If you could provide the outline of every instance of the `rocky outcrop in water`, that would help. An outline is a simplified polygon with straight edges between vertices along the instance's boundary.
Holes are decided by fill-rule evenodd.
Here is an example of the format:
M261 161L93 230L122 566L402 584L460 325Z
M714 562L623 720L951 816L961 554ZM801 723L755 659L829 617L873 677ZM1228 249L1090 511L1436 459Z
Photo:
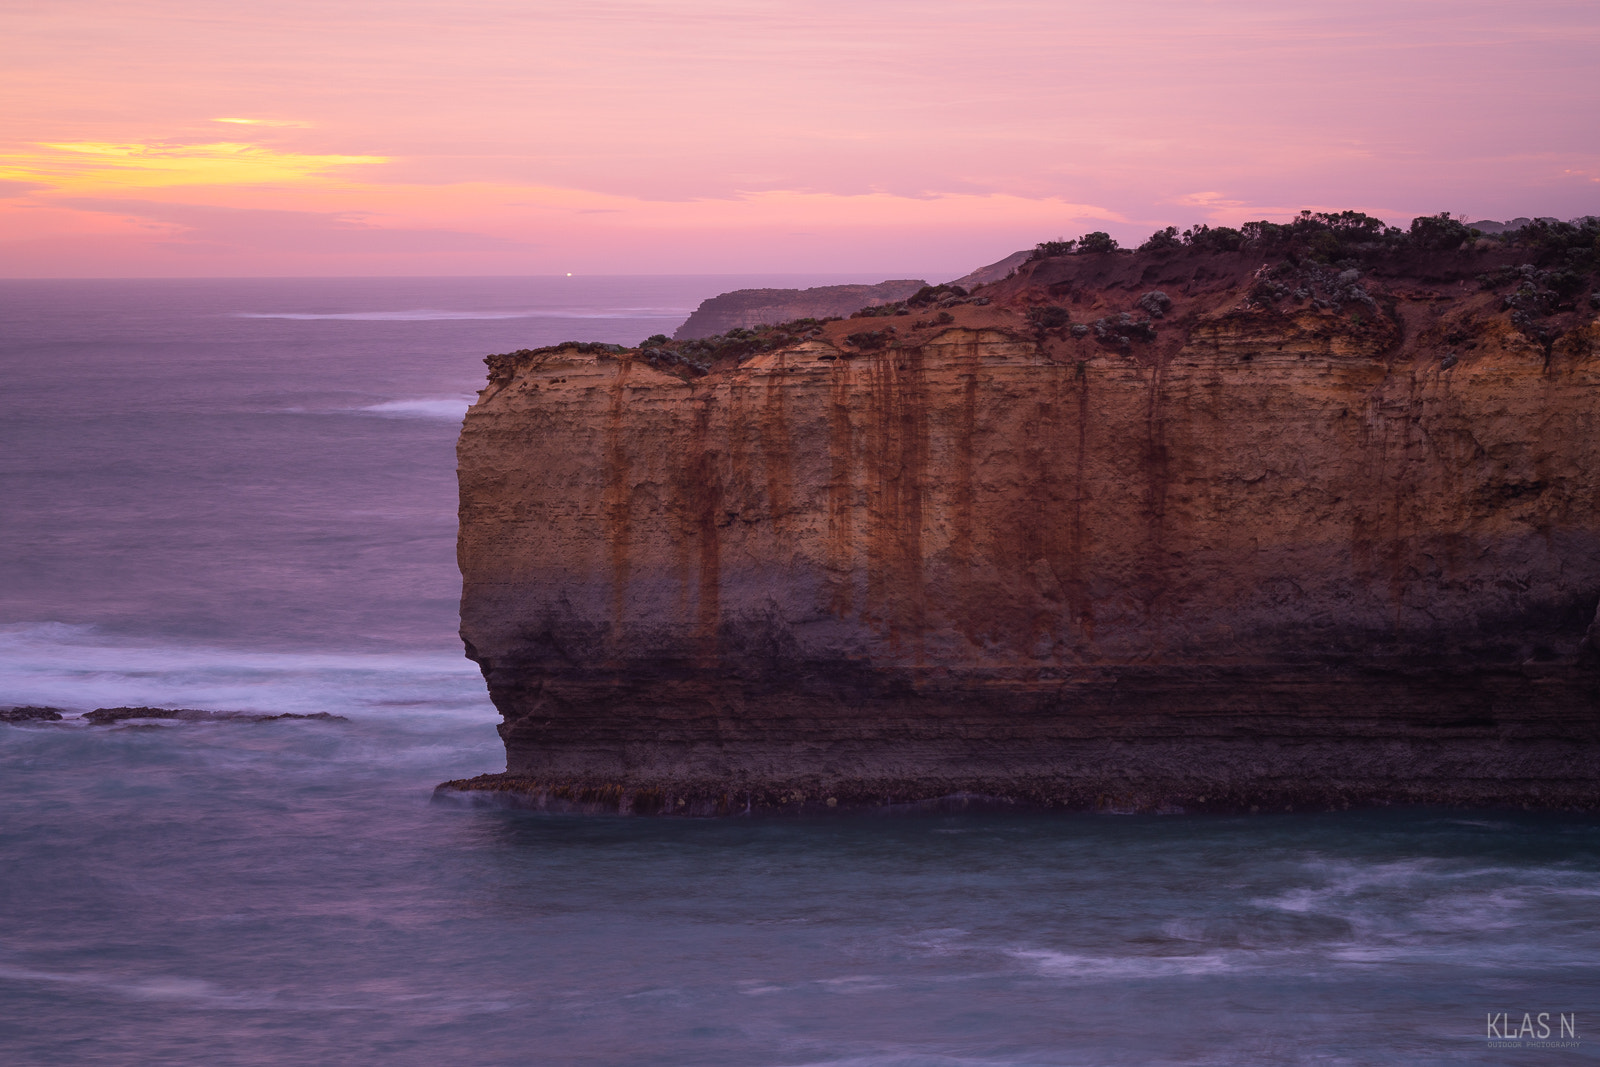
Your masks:
M43 721L60 721L63 717L61 709L42 706L13 706L0 709L0 722L13 723Z
M112 725L129 721L160 720L191 722L217 722L254 723L285 720L348 721L345 717L326 712L310 713L280 713L276 714L241 712L211 711L200 709L173 709L142 706L126 706L96 709L83 715L84 721L96 726Z
M504 719L508 774L453 785L641 811L701 811L911 802L963 792L1049 805L1161 810L1412 802L1592 805L1600 798L1600 660L1590 636L1600 598L1600 332L1587 255L1483 243L1443 251L1407 246L1338 263L1267 247L1078 255L1035 260L969 299L950 298L743 341L702 367L588 345L499 356L460 436L462 634Z

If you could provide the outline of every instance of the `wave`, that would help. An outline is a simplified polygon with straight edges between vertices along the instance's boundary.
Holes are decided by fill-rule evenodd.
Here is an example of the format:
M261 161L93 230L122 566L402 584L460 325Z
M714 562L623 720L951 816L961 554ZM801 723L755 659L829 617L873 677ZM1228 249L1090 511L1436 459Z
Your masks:
M1090 956L1047 950L1017 950L1009 953L1014 958L1028 962L1042 974L1050 977L1088 979L1127 979L1180 977L1217 974L1237 969L1221 952L1181 956Z
M206 980L167 976L147 977L109 975L94 973L63 973L0 964L0 980L35 985L47 984L86 987L132 1000L180 1003L213 1009L255 1010L275 1006L273 998L250 994L231 993Z
M394 418L442 419L459 423L474 400L470 397L449 397L445 398L422 398L391 401L362 407L354 410L361 413Z
M269 651L132 641L100 633L94 627L54 623L0 626L0 704L55 706L71 712L111 706L179 707L267 713L333 711L348 715L444 714L473 721L494 719L478 668L456 651L399 651L391 653L340 653Z
M438 992L427 996L382 990L358 990L318 996L268 991L231 991L217 983L202 979L167 975L140 976L98 972L60 972L0 963L0 981L36 987L52 985L90 989L129 1001L162 1003L212 1010L320 1012L385 1011L403 1008L409 1014L448 1018L502 1012L516 1007L511 1001L467 993Z
M383 311L332 312L234 312L231 317L249 319L271 319L301 321L411 322L430 321L486 321L547 318L558 319L597 319L686 317L695 309L670 307L625 307L609 308L521 309L496 311L459 311L436 309L414 309Z

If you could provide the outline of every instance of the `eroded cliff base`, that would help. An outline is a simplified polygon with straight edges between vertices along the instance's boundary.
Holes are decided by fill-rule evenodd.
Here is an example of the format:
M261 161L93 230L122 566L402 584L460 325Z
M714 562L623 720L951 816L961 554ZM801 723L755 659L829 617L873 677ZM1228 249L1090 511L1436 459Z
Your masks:
M676 686L650 695L615 686L603 713L597 700L568 703L583 722L542 721L538 739L523 719L503 727L512 771L445 783L443 789L539 810L681 815L862 810L1053 809L1152 813L1329 810L1392 804L1592 810L1600 807L1595 761L1600 749L1600 672L1587 660L1531 664L1516 672L1455 671L1316 678L1279 670L1214 672L1210 678L1175 677L1151 670L1088 684L1067 695L1048 686L1030 693L931 693L842 702L840 694L746 685L747 703L708 716Z
M1587 778L1546 779L1536 783L1496 781L1429 781L1397 785L1394 778L1325 778L1309 783L1296 779L1259 780L1234 786L1113 779L1097 781L1029 780L1012 777L1001 780L805 780L748 784L716 780L664 783L546 780L501 773L448 781L437 787L436 795L470 803L552 813L709 817L748 814L944 814L1044 810L1161 815L1328 811L1399 805L1445 807L1583 811L1600 810L1600 801ZM1104 759L1131 755L1124 749L1102 753ZM1257 762L1273 754L1257 750L1247 756Z

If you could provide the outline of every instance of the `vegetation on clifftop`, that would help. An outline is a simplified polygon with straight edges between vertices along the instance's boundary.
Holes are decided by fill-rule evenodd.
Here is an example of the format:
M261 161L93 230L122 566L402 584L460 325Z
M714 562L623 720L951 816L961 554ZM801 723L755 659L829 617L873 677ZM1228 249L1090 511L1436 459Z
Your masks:
M1452 252L1475 246L1479 242L1528 250L1536 266L1590 272L1600 267L1600 217L1592 216L1572 222L1536 220L1516 230L1488 236L1447 213L1415 218L1407 229L1387 225L1382 220L1355 210L1329 213L1305 211L1287 223L1254 220L1239 227L1196 225L1180 233L1175 225L1158 230L1136 250L1140 253L1168 253L1186 249L1217 253L1243 251L1285 255L1292 260L1358 266L1379 257L1405 253ZM1122 251L1110 236L1097 230L1074 240L1057 239L1038 243L1031 258L1036 260L1068 255L1101 254Z
M1182 265L1184 256L1247 253L1278 261L1275 265L1232 264L1248 291L1241 309L1310 308L1365 320L1393 314L1393 298L1369 288L1367 276L1410 276L1421 266L1426 274L1447 265L1450 279L1476 279L1484 290L1499 291L1513 326L1548 349L1578 315L1600 310L1600 216L1567 222L1541 219L1504 233L1485 234L1447 213L1418 217L1404 230L1357 211L1330 213L1304 211L1287 223L1250 222L1238 227L1195 225L1181 232L1173 225L1157 231L1135 250L1122 249L1107 233L1095 231L1075 239L1040 242L1030 262L1088 255L1127 257L1142 280L1136 257L1151 257L1156 264ZM681 378L694 379L758 355L819 338L830 318L799 318L680 342L656 333L632 349L616 344L574 341L485 357L492 381L510 380L516 369L566 350L601 357L636 359ZM1055 302L1078 283L1052 279L1047 304L1026 297L1023 312L1034 339L1092 337L1103 345L1126 350L1153 339L1174 302L1161 290L1148 290L1134 302L1135 311L1108 312L1092 321L1074 322L1071 310ZM850 319L897 318L926 313L908 324L912 330L952 324L951 308L1012 300L1004 285L979 293L948 283L924 286L906 299L858 309ZM879 328L861 328L835 339L862 353L916 342L887 323ZM1097 275L1110 260L1082 264Z

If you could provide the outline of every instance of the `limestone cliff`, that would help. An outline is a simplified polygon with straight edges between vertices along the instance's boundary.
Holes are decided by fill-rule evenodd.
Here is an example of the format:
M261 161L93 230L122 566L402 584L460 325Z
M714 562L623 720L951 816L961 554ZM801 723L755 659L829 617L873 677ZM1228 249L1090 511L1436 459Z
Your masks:
M1588 638L1600 597L1600 333L1587 290L1526 310L1544 277L1519 250L1487 246L1340 268L1255 252L1075 255L1033 261L976 296L793 329L697 365L662 353L575 346L491 358L491 380L467 416L460 443L462 634L502 714L509 773L456 786L518 790L644 812L910 801L964 792L1059 805L1197 809L1397 801L1591 805L1600 799L1600 672Z

